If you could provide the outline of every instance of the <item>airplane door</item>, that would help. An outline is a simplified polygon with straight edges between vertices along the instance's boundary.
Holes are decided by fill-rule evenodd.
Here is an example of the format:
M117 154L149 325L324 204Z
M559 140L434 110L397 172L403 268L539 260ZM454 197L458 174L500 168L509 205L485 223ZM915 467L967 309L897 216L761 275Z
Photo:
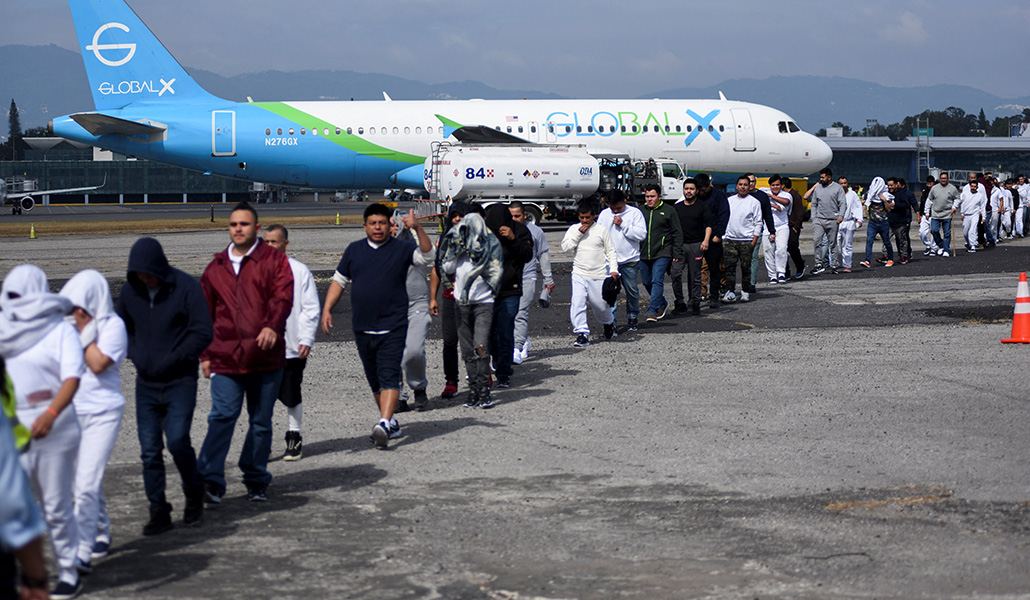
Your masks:
M219 157L230 157L236 155L235 141L235 111L212 111L212 156Z
M555 132L553 122L543 123L545 134L546 143L557 143L557 136Z
M734 151L756 151L755 138L752 120L749 109L744 109L736 108L731 110L733 120L736 133Z

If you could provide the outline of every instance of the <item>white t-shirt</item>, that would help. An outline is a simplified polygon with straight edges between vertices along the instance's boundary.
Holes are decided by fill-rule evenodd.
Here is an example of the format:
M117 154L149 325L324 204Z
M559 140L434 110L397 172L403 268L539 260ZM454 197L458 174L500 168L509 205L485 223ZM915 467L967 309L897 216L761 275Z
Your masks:
M786 206L773 199L774 195L769 188L760 188L764 192L770 197L770 203L774 226L777 229L787 226L792 202L792 196L783 189L776 197L787 202ZM769 235L771 232L765 231L765 235ZM782 210L776 210L777 205Z
M83 350L76 329L66 322L60 322L32 347L17 355L6 359L6 369L15 389L17 415L19 420L28 427L51 405L63 382L70 378L81 378L85 369Z
M95 374L87 365L73 401L77 414L95 414L122 407L126 401L121 391L120 365L127 352L127 330L120 316L114 315L102 321L97 331L96 343L101 353L110 358L113 364L99 374Z

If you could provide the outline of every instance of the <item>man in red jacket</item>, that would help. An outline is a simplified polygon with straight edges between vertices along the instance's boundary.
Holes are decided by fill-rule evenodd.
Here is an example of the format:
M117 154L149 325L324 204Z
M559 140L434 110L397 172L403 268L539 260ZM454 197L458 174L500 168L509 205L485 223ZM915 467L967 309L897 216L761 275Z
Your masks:
M250 501L267 501L267 488L272 478L266 467L271 447L271 419L285 364L285 324L292 309L293 277L286 255L261 241L258 236L260 228L256 211L243 201L235 207L230 216L230 245L214 257L202 276L201 285L210 310L214 336L211 343L201 356L201 372L211 380L212 409L208 417L208 431L198 458L198 469L205 482L206 502L219 504L226 490L224 467L232 436L245 397L250 422L239 463Z

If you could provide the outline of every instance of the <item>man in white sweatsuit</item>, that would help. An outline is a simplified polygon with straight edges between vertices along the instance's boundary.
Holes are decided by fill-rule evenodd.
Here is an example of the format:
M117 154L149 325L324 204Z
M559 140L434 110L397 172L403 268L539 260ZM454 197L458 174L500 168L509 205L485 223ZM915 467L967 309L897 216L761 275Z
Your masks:
M603 285L607 277L619 278L617 253L607 228L596 223L596 213L591 201L583 200L578 207L579 223L569 227L561 243L561 247L564 252L574 251L572 274L572 293L570 307L570 318L576 338L574 345L578 347L588 347L590 331L587 316L587 304L593 309L595 316L603 325L605 340L615 336L613 315L610 306L602 297Z
M1016 236L1022 237L1026 234L1024 226L1028 203L1030 203L1030 184L1025 183L1025 178L1022 176L1012 188L1014 199L1014 203L1016 207L1014 217L1014 232Z
M303 413L301 387L306 360L313 345L321 314L319 298L315 281L308 267L292 257L287 257L294 278L293 297L293 307L287 320L285 336L287 365L284 369L278 398L288 409L288 427L285 437L286 448L283 459L287 461L296 461L302 457L302 419ZM289 244L287 229L280 225L271 225L265 230L264 241L286 254Z
M978 246L978 224L986 218L986 197L983 190L979 189L979 182L971 181L963 190L954 206L954 210L960 213L963 226L963 235L965 239L967 248L970 253L976 253Z
M90 269L77 273L62 288L60 294L70 300L74 308L72 314L83 348L86 367L73 401L79 422L81 433L75 479L75 514L79 533L78 570L84 573L92 573L92 554L97 541L111 540L110 525L102 485L107 463L119 433L125 401L121 389L120 364L128 352L128 334L123 320L115 313L108 280L98 271Z
M1003 235L1010 238L1013 236L1012 225L1012 219L1014 211L1014 201L1012 189L1012 180L1006 180L1000 184L1002 194L1004 203L1004 209L1000 215L999 230L999 241Z
M863 204L857 193L849 187L849 183L846 177L840 177L838 183L844 188L846 203L843 218L838 230L838 246L841 252L841 260L844 273L852 272L853 242L855 232L862 227L863 219Z
M786 283L785 275L787 262L787 241L789 237L789 228L788 219L790 212L792 198L791 194L783 189L780 175L774 175L769 178L769 187L761 189L769 196L775 231L771 232L765 227L763 238L763 251L767 272L771 283ZM771 241L770 233L774 234L776 242Z
M639 297L639 275L640 243L646 238L647 228L642 211L638 208L627 204L624 192L616 189L608 193L608 207L601 211L596 222L608 230L616 249L618 260L618 270L621 278L625 295L627 326L627 331L638 331ZM614 319L617 311L617 304L611 308Z
M931 233L931 219L925 215L929 215L928 198L930 190L936 185L936 178L931 175L927 177L920 202L920 208L917 214L917 218L919 227L918 234L925 247L924 256L931 256L936 255L938 248Z
M1000 185L995 181L986 203L990 210L990 215L985 225L990 231L990 237L996 242L1000 242L1002 238L1002 232L1000 227L1001 221L1001 215L1005 212L1006 208L1004 193Z

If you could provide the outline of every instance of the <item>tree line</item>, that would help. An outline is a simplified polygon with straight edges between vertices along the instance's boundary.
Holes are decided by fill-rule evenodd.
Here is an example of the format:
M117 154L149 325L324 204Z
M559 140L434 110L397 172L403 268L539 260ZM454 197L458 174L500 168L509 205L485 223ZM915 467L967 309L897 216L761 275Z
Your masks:
M996 117L993 121L989 121L981 107L978 115L967 113L961 108L949 107L942 111L926 110L919 114L907 117L900 122L887 125L871 124L856 130L841 122L834 122L831 127L842 128L844 137L862 137L885 136L894 141L901 141L913 135L919 121L928 122L934 136L969 137L1010 137L1010 126L1023 122L1030 123L1030 108L1024 108L1022 112L1007 116ZM821 137L826 137L827 131L824 127L815 134Z

